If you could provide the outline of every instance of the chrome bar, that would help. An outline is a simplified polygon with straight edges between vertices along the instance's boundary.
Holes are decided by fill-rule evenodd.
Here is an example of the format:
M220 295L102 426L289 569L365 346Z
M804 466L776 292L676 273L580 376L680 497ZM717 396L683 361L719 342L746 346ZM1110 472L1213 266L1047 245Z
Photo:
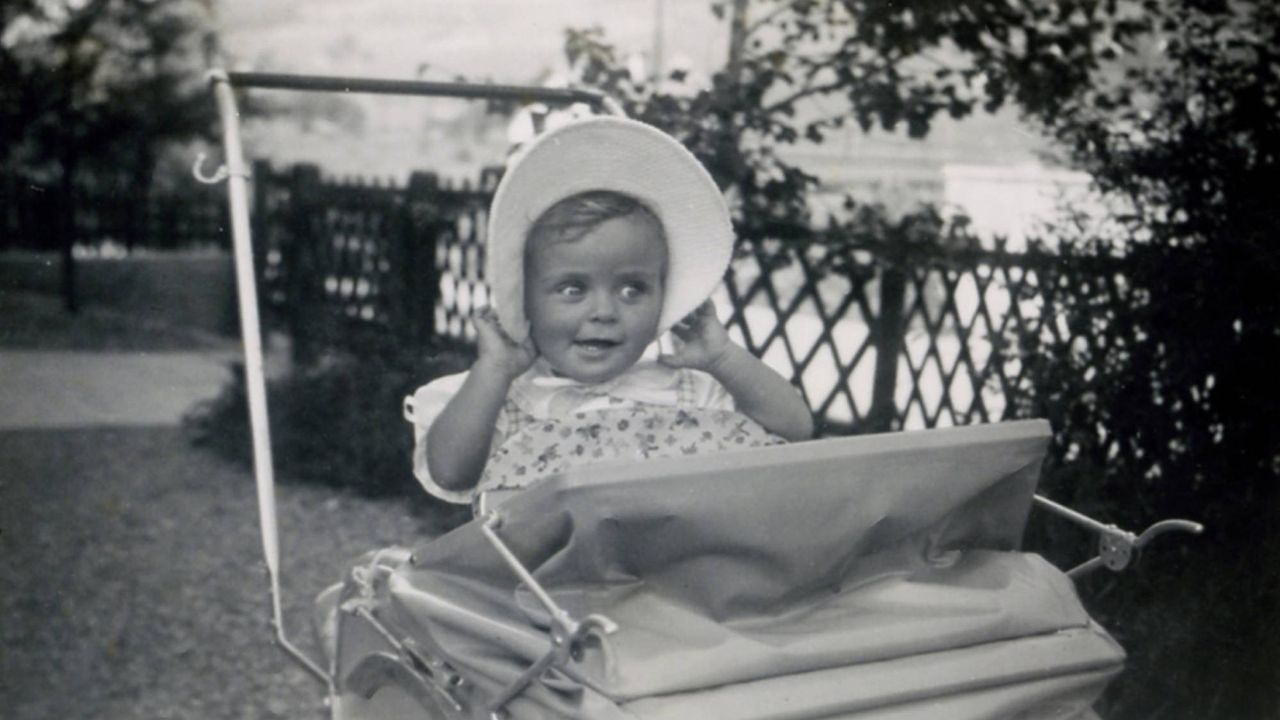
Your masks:
M1101 566L1103 561L1101 557L1097 556L1080 564L1066 572L1067 576L1073 579L1080 577L1091 572Z
M1037 503L1048 510L1065 518L1082 525L1097 532L1105 532L1115 529L1115 525L1107 525L1065 506L1055 502L1036 493L1032 499Z
M323 92L348 92L376 94L446 97L465 99L497 99L524 103L543 102L562 105L582 102L600 107L613 114L617 114L611 106L617 104L608 96L596 90L573 88L562 88L458 82L406 80L251 72L230 72L225 74L233 87Z
M450 685L460 684L462 679L449 670L443 679L437 678L432 668L442 669L440 662L433 662L434 658L425 657L416 647L410 647L400 640L381 622L376 617L370 608L364 605L358 605L353 612L364 620L395 651L397 660L412 675L432 689L446 701L454 711L463 712L463 706L450 690Z
M549 613L555 618L568 617L567 613L555 603L551 597L500 538L495 531L501 524L501 517L496 511L490 511L484 518L481 528L487 538L509 567L526 587L530 590Z
M1180 519L1169 519L1156 522L1139 535L1112 525L1102 523L1092 518L1037 494L1033 496L1034 501L1054 513L1083 526L1097 533L1099 554L1069 570L1066 574L1074 580L1102 567L1117 573L1132 564L1135 553L1158 536L1167 532L1180 531L1199 535L1204 529L1203 525L1192 521Z
M233 248L245 365L245 377L252 435L253 464L258 503L261 539L270 588L273 626L276 642L305 669L332 690L332 679L309 657L289 641L285 633L279 581L280 556L275 498L275 488L268 422L264 367L247 197L248 173L239 132L239 113L227 74L216 70L209 73L223 129L225 169L219 172L228 182Z
M494 720L501 718L500 711L529 685L551 667L563 667L566 661L571 658L574 646L590 634L611 634L617 630L617 625L607 617L595 614L589 615L580 622L576 621L553 600L547 592L515 555L495 531L501 524L501 515L491 510L485 515L480 527L487 539L519 579L535 596L548 612L550 616L551 646L547 651L491 701L486 708L489 717Z

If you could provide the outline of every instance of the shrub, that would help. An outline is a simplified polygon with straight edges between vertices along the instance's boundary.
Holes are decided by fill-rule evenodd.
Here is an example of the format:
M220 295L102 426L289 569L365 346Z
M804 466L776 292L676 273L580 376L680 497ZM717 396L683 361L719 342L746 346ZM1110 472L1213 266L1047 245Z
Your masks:
M314 365L268 384L268 411L274 462L282 479L348 489L367 496L417 496L423 494L411 472L412 433L401 412L402 399L420 385L436 377L465 369L470 362L468 351L457 347L436 347L421 355L398 352L371 352L366 356L330 354ZM185 420L195 443L248 466L253 460L243 365L236 364L233 379L217 397L199 406Z

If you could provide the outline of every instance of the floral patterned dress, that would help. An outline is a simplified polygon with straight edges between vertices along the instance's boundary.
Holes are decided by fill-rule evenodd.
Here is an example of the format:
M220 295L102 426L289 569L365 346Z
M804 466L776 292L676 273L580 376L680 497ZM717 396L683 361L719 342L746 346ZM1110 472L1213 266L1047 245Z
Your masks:
M731 410L704 408L687 408L639 403L626 407L612 408L574 413L570 418L537 420L533 418L492 453L476 491L483 491L526 487L538 479L559 473L572 467L607 461L627 459L640 460L714 452L730 449L776 444L784 441L746 416Z
M474 490L454 491L438 486L430 477L426 461L426 435L432 422L465 380L466 373L441 378L421 388L405 403L405 418L415 425L414 472L426 491L451 503L469 504L483 491L523 488L539 480L577 466L609 461L671 457L782 443L782 439L735 410L731 396L711 376L697 371L670 368L646 360L606 384L586 385L555 376L541 360L513 384L498 418L485 471Z

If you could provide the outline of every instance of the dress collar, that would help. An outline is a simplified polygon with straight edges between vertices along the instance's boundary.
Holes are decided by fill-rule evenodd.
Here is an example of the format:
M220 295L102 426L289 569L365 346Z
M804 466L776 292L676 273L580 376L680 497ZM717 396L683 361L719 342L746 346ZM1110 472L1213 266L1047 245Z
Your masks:
M539 409L545 410L552 397L570 395L581 398L584 402L591 398L609 396L627 401L669 405L676 405L678 396L678 372L651 359L643 359L614 378L600 383L585 383L557 375L546 360L540 357L512 386L511 397L534 415L540 415Z

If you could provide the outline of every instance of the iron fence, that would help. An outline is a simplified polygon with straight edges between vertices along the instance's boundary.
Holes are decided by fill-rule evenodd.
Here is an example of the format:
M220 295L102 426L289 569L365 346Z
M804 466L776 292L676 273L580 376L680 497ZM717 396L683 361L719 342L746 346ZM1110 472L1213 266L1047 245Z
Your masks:
M186 179L162 187L139 188L125 178L94 178L79 182L69 189L8 174L0 175L0 250L57 251L69 242L92 246L110 241L128 249L140 248L170 250L198 247L229 247L229 214L224 189L206 186Z

